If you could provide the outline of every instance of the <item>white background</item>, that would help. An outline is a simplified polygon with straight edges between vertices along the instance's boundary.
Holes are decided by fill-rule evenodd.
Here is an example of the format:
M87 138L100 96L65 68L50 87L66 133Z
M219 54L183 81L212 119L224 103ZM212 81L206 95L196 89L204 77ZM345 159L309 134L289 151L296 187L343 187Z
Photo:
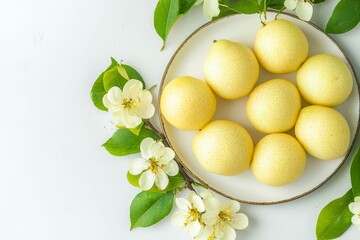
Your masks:
M31 0L0 0L0 145L0 239L9 240L82 240L95 240L136 239L153 240L166 239L179 240L187 239L185 232L174 227L168 219L150 228L129 231L129 205L138 191L127 183L126 174L130 157L120 158L109 155L101 146L111 135L114 129L110 123L110 114L96 110L89 97L91 86L101 71L109 65L111 56L132 66L140 72L149 86L159 83L166 65L176 48L195 29L207 21L199 7L176 23L169 37L167 46L163 52L158 51L162 44L153 27L153 14L156 4L156 0ZM344 194L350 187L349 170L350 164L349 160L336 176L314 193L293 202L270 206L257 206L242 204L242 211L250 217L250 226L244 231L238 232L238 239L260 240L265 239L315 239L315 225L320 210L330 201ZM344 49L359 75L360 53L360 26L351 32L334 37ZM323 29L337 0L330 0L316 6L312 21ZM360 232L353 226L340 239L360 240Z

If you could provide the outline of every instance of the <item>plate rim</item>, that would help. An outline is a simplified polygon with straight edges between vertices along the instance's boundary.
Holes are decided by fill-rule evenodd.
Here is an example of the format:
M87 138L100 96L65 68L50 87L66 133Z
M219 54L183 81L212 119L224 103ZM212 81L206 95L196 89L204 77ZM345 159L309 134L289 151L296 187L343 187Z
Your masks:
M313 192L321 187L330 180L333 176L337 174L340 169L345 163L353 150L358 137L359 137L360 113L360 83L357 76L352 63L343 49L333 38L318 26L312 22L308 22L302 21L308 24L316 30L323 34L330 40L334 43L334 44L341 52L350 66L352 72L356 82L357 90L359 97L359 116L357 120L357 125L353 140L342 161L332 173L323 181L314 187L307 191L303 193L290 198L282 199L284 200L266 202L262 201L250 201L237 198L224 193L207 183L200 177L192 171L189 168L184 162L181 157L177 155L180 162L179 162L182 168L195 179L207 188L229 199L237 201L243 203L255 205L272 205L284 203L292 201L298 199L307 195ZM217 22L240 14L241 13L236 13L225 16L216 19L208 22L202 25L195 30L183 41L172 55L163 73L159 87L159 93L157 99L157 103L160 126L163 134L170 147L174 149L170 141L165 129L163 115L161 111L160 104L160 100L163 90L165 80L169 69L178 53L187 42L195 35L200 31L210 25ZM292 14L288 13L282 12L282 14L301 21L298 17ZM268 12L277 13L277 11L273 10L267 10Z

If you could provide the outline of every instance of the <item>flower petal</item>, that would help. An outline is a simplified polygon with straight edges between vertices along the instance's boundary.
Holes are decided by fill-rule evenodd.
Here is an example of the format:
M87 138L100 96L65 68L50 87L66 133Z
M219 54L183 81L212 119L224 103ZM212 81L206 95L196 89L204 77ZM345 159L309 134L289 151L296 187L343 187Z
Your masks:
M152 156L153 157L157 159L158 159L164 154L165 148L164 144L161 142L158 142L154 143L151 147L150 151Z
M218 213L223 209L223 205L219 199L215 198L210 198L205 201L205 207L207 211L217 212Z
M354 214L359 214L360 212L360 203L358 202L353 202L349 204L349 210Z
M192 222L190 222L187 227L187 232L189 237L193 238L198 235L201 230L201 226L198 220Z
M222 231L218 231L215 233L215 237L214 240L223 240L224 234Z
M124 111L123 117L123 121L126 128L134 128L139 125L142 121L143 120L139 117L131 114L130 113L129 111Z
M248 218L245 214L239 213L240 214L235 214L233 217L233 221L232 226L233 228L241 230L247 228L249 224L249 222Z
M141 174L139 181L139 184L140 188L142 191L146 191L152 188L153 185L155 180L155 176L152 171L148 170Z
M151 149L152 145L156 142L155 140L149 137L148 137L144 139L143 139L140 145L141 154L143 158L148 159L149 159L154 156L151 155Z
M239 211L240 210L240 206L239 202L232 200L231 200L226 204L230 207L230 211L233 213L235 213Z
M195 194L192 198L192 202L194 207L201 213L205 211L205 207L203 201L200 196L196 195Z
M117 126L125 126L125 124L123 120L123 116L125 112L123 108L118 108L118 109L112 112L113 116ZM109 110L110 112L110 109Z
M134 99L139 97L141 92L142 92L143 86L142 82L138 80L130 79L132 80L127 81L125 85L124 84L123 93L123 98L132 99Z
M175 158L175 153L171 148L167 147L165 147L163 154L161 157L161 163L163 164L167 164L172 160Z
M108 108L108 111L111 112L117 111L118 109L122 109L122 92L120 88L116 87L112 87L108 92L108 93L104 95L102 101L105 107Z
M308 2L304 2L304 0L299 0L296 9L296 13L298 17L302 20L306 21L310 21L311 18L313 13L313 8L312 4Z
M222 239L225 240L235 240L236 236L236 234L235 230L231 227L227 225L225 226L220 230L224 233L222 234L224 234Z
M167 186L169 182L168 176L166 174L163 170L159 170L157 174L155 176L155 183L157 187L161 190L164 190Z
M137 158L137 159L132 160L129 166L129 172L133 175L137 175L141 173L150 166L150 163L145 159L141 158Z
M164 172L168 175L170 176L174 176L178 174L179 170L179 167L177 163L173 160L171 161L163 167Z
M203 191L200 193L200 195L204 200L209 199L214 197L214 196L211 191L207 190Z
M284 5L288 10L295 10L296 6L297 6L298 0L285 0Z
M148 90L144 89L143 89L140 94L139 96L142 103L150 103L152 102L152 98L153 98L151 93Z
M111 88L110 88L107 94L107 97L109 101L110 102L114 105L119 104L121 104L123 99L122 96L122 91L119 87L115 86Z
M351 220L353 224L358 225L360 224L360 218L357 214L353 216Z
M194 196L197 194L193 191L190 191L187 197L188 201L191 203L192 203L193 197Z
M178 227L184 227L184 226L187 216L186 212L182 211L180 211L176 213L172 216L172 224Z
M203 12L205 16L210 18L218 16L220 12L219 5L219 4L218 0L204 0L203 7Z
M216 224L219 218L218 213L219 212L215 212L207 211L202 215L202 220L206 225L210 225L211 226Z
M201 232L200 230L200 233L193 239L196 240L208 240L213 234L214 230L212 226L205 226Z
M182 210L187 211L190 209L191 209L191 205L189 201L187 199L183 198L177 198L176 197L175 202L178 208Z
M359 202L360 204L360 196L358 196L354 198L355 203L356 202Z
M109 107L110 109L112 107L112 103L108 100L108 96L109 95L105 94L102 99L102 101L105 107L109 109L108 110L110 111Z
M135 114L143 119L147 119L151 118L154 114L155 113L155 109L154 105L150 103L146 103L140 102L134 109Z

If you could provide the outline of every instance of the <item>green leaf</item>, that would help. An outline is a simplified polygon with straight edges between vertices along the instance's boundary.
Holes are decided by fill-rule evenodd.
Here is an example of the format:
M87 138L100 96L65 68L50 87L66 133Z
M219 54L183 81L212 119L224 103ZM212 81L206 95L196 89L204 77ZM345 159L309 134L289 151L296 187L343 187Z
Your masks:
M174 24L180 17L188 12L194 5L198 1L194 0L159 0L159 1L155 9L154 16L154 26L157 33L163 40L163 45L161 49L163 49L165 45L166 40L171 29Z
M236 12L246 14L252 14L257 13L260 11L258 3L256 0L241 0L243 1L235 0L222 0L220 3L221 6L226 7Z
M169 214L172 209L174 200L174 195L171 191L166 193L152 192L142 192L137 195L131 203L130 210L131 230L138 227L147 227L155 224L164 218Z
M140 123L137 127L130 129L129 129L132 133L138 136L144 124L143 120L141 123L141 125Z
M352 190L350 189L345 195L331 202L323 208L319 215L317 223L316 230L317 239L319 240L332 239L337 238L343 234L351 225L351 219L353 215L350 211L348 207L349 204L354 201Z
M125 74L127 74L125 70L122 66L116 66L111 69L105 72L104 75L103 79L104 89L107 91L109 91L112 87L116 86L122 89L128 80L128 76Z
M159 138L154 132L145 127L143 127L140 132L138 136L132 133L129 129L125 128L121 128L117 130L109 140L103 144L103 147L111 154L117 156L124 156L137 153L140 152L140 144L143 139L147 137L150 137L156 140L160 139Z
M327 24L325 32L329 33L338 34L346 32L351 30L352 29L359 23L360 19L360 1L358 0L341 0L337 5L334 10Z
M190 11L193 6L194 6L197 1L198 0L180 0L180 14L185 14L189 11Z
M321 3L327 1L325 0L314 0L313 4L314 3L316 4Z
M215 20L219 18L223 18L222 17L234 14L238 14L239 13L227 7L220 5L219 6L220 12L218 16L212 18L212 20Z
M103 82L103 77L106 71L107 71L119 65L117 61L115 59L111 58L111 63L109 67L102 73L99 76L96 80L90 92L90 96L92 100L94 105L100 110L107 111L107 108L104 106L102 101L103 97L106 93Z
M267 6L282 6L280 5L284 6L284 4L285 0L268 0L267 2Z
M143 87L145 90L146 86L146 85L142 77L141 76L135 69L128 65L122 64L121 65L125 70L128 76L128 80L131 79L133 79L141 81L143 83Z
M129 172L127 172L127 179L130 184L135 187L139 188L139 179L141 174L137 175L133 175Z
M360 196L360 150L359 148L353 160L351 167L350 173L351 177L352 189L354 196Z
M163 45L162 47L163 49L168 35L173 25L176 21L178 18L180 14L180 4L179 0L159 0L154 13L154 26L158 35L162 38L163 42Z
M169 183L167 187L163 190L158 189L157 186L154 185L149 191L154 192L166 192L171 191L175 189L181 185L184 181L183 175L179 174L175 176L169 176ZM136 175L132 175L132 174L128 172L127 174L127 178L130 184L134 186L139 188L139 179L141 175L142 174Z
M267 4L267 7L274 9L280 10L281 9L284 7L284 1L286 0L269 0Z

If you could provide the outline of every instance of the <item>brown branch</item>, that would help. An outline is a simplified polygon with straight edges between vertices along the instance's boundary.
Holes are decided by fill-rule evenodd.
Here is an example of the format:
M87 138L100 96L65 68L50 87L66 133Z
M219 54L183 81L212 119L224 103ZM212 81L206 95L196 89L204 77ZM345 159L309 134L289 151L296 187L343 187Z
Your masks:
M181 166L179 158L176 154L175 156L175 160L178 165L179 169L179 171L184 178L186 184L189 189L195 192L196 192L192 185L193 181L194 182L189 176L182 165ZM170 145L164 134L158 131L149 120L144 120L145 125L149 127L152 131L162 139L164 144L166 147L170 147Z

